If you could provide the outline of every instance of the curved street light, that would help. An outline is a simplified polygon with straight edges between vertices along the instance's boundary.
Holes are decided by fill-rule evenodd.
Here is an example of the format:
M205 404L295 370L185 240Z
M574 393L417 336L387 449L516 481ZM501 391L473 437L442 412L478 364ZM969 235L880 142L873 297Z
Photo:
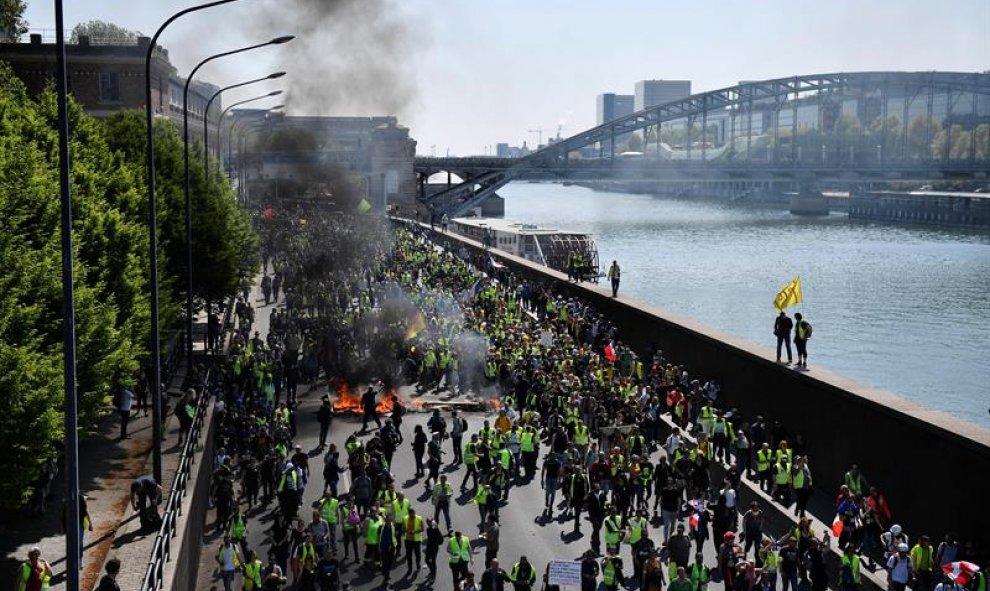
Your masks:
M148 381L152 402L153 476L157 482L162 483L162 460L161 456L162 418L161 414L160 337L157 235L153 122L151 83L151 62L158 38L169 25L182 16L197 11L237 1L238 0L215 0L210 2L190 7L175 13L160 26L151 39L145 56L146 146L147 180L149 213L150 291L151 372Z
M273 73L268 76L227 86L218 90L209 100L204 111L203 139L204 143L204 168L209 178L208 139L208 114L214 100L220 96L225 91L268 80L280 78L287 73L283 71ZM217 154L219 163L220 146L217 142ZM222 114L218 122L218 133L222 122Z
M189 87L196 73L206 64L217 59L273 45L284 44L295 38L291 34L274 38L267 42L248 46L212 55L204 59L194 67L185 81L183 93L183 133L184 155L184 178L186 269L186 347L187 375L192 375L194 338L192 258L192 211L190 194L189 141L188 109L189 105L188 101ZM207 115L204 109L204 122Z
M223 122L225 115L232 109L237 106L275 96L281 95L284 91L280 89L261 95L233 103L224 109L219 117L216 144L220 149L221 141L220 143ZM230 143L228 140L228 164L231 158Z

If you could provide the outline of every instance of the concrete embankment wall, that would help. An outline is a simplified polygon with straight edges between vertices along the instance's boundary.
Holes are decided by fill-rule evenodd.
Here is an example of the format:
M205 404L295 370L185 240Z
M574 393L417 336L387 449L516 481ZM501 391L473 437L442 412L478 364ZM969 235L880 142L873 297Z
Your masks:
M830 524L834 514L833 498L850 464L857 463L871 482L885 492L896 521L902 524L913 540L923 533L938 537L953 531L963 540L972 540L983 554L990 548L990 530L983 509L987 495L985 480L990 471L990 432L936 411L926 409L883 390L870 388L815 367L815 339L808 344L812 371L802 372L774 363L774 351L711 329L631 298L612 299L604 288L570 283L563 274L512 256L498 256L517 275L536 282L551 283L564 295L585 298L618 327L623 341L641 353L651 346L662 350L669 359L684 366L699 379L716 378L721 382L723 406L736 407L746 419L761 415L770 423L778 419L791 434L802 434L811 463L815 492L812 509L821 520ZM452 235L437 235L437 241L450 241L456 251L461 245L478 254L481 244ZM767 337L770 342L773 311L768 309ZM952 376L946 375L946 389L952 388Z

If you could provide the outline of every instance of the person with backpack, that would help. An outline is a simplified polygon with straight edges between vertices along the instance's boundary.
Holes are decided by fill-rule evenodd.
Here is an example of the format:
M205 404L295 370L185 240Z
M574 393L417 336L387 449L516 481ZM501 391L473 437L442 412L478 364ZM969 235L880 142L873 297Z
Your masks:
M812 336L812 325L805 320L804 321L802 313L795 313L794 317L796 321L795 323L794 342L797 352L798 361L797 362L797 367L808 368L807 361L807 342Z
M355 562L360 562L358 544L359 526L363 523L357 506L350 496L345 496L340 505L340 509L342 521L343 544L345 553L344 562L350 557L350 548L354 549Z
M41 557L41 551L39 547L34 547L29 551L27 560L21 564L18 573L15 586L15 591L38 591L48 588L48 582L53 575L52 569L48 562Z

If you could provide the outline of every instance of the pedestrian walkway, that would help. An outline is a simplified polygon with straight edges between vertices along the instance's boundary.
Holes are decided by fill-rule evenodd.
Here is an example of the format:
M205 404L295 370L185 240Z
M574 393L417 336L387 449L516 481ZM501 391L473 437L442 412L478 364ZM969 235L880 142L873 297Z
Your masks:
M79 446L80 490L85 496L93 530L84 533L84 551L80 583L83 590L93 589L102 575L105 561L116 556L123 564L118 579L143 577L157 532L141 533L138 517L130 505L130 486L136 477L151 473L152 429L151 410L138 410L136 405L129 423L129 439L119 440L119 415L110 409L94 428L92 436L81 438ZM26 558L31 547L39 547L55 573L51 583L51 590L65 589L66 575L66 539L63 531L62 516L66 489L64 468L53 481L45 515L33 518L28 507L0 514L0 581L13 581L18 567ZM165 421L162 462L163 488L167 493L174 479L182 447L179 424L172 413L177 398L170 396L168 408L162 408ZM168 391L177 392L185 379L186 367L182 360L168 384Z

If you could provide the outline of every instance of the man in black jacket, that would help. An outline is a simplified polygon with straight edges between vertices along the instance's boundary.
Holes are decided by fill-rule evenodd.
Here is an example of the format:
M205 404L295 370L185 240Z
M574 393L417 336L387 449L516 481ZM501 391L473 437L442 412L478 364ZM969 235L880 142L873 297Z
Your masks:
M482 576L480 590L483 591L504 591L505 587L505 582L509 580L507 573L503 569L499 568L499 564L498 559L492 559L489 566L484 572Z
M781 360L781 349L782 345L786 345L787 357L787 364L792 363L791 332L793 325L792 319L788 317L784 311L780 311L779 315L775 319L773 331L775 336L777 337L776 360L779 364Z

